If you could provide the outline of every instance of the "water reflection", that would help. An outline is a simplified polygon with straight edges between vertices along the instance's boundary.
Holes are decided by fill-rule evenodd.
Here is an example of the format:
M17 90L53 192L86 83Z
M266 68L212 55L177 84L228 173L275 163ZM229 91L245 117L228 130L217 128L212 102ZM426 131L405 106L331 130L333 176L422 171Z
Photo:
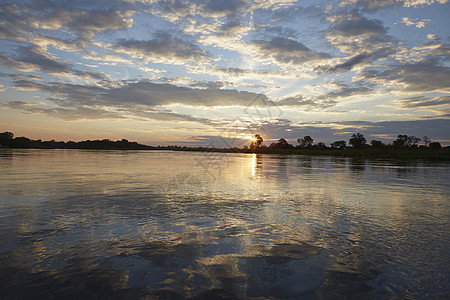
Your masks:
M214 158L223 167L219 172L213 168L210 176L205 174L204 166L195 163L202 158L202 153L178 152L44 150L40 151L21 151L7 158L11 163L5 164L0 154L0 164L6 166L0 177L0 237L0 276L5 298L29 298L39 296L45 298L247 298L255 297L323 299L342 298L373 298L388 299L396 297L443 298L448 294L449 256L447 249L450 209L448 176L450 172L449 165L421 163L409 166L382 161L353 160L341 158L238 154L221 154ZM415 168L399 179L397 168Z
M252 154L251 163L251 171L252 177L254 177L256 173L257 161L257 154L253 153L255 154Z

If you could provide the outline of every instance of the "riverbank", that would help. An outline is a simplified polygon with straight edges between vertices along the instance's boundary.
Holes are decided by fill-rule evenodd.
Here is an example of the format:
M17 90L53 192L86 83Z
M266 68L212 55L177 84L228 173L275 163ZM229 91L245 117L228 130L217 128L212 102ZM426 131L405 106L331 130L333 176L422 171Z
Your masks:
M450 161L450 149L448 148L434 150L432 149L395 149L391 148L383 149L353 149L349 148L345 149L269 149L267 148L251 150L247 150L236 148L227 149L217 148L182 148L175 151L201 151L208 152L231 153L240 153L273 154L298 155L315 156L319 155L326 156L334 156L351 157L364 158L405 160L416 159L440 161Z

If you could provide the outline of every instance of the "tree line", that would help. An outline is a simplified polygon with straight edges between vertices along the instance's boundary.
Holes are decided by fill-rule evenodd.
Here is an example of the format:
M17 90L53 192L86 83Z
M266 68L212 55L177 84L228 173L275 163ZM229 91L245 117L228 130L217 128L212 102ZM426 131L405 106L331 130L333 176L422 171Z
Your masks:
M370 148L375 149L432 149L437 150L443 148L439 142L432 142L430 138L425 135L422 139L412 135L398 135L397 139L388 144L386 144L378 140L372 140L369 144L363 134L359 133L354 133L349 139L348 143L344 140L335 141L329 145L330 147L326 146L325 143L321 142L314 144L314 139L308 135L298 139L297 140L298 145L289 144L285 138L280 138L276 143L272 143L268 146L263 145L263 139L261 135L257 134L253 136L253 140L250 146L244 146L244 150L247 149L251 150L264 149L317 149L321 150L326 149L345 149L349 148L358 149L366 149ZM418 144L423 141L423 146Z
M298 145L289 144L285 138L280 138L276 143L272 143L268 146L263 144L263 137L259 134L254 135L250 146L245 145L243 149L232 148L233 152L240 152L257 151L262 152L274 150L288 150L315 149L319 150L334 149L340 150L349 148L354 149L430 149L437 150L443 148L439 142L433 142L427 136L420 138L414 136L402 135L398 135L397 139L388 144L373 139L369 144L362 133L356 133L351 136L348 142L341 140L331 143L329 147L322 142L314 143L314 139L308 135L298 139L297 140ZM108 139L96 140L87 140L78 142L70 141L69 142L50 140L51 141L34 140L24 137L14 137L14 133L6 132L0 133L0 147L15 148L61 149L96 149L139 150L177 150L206 151L212 149L201 147L194 148L183 146L149 146L130 141L124 139L113 141ZM418 144L423 141L423 145Z
M147 149L155 149L158 147L153 147L140 144L136 142L131 142L125 139L114 141L108 139L98 140L87 140L78 142L70 141L69 142L50 140L51 141L34 140L24 137L14 137L14 134L10 132L0 133L0 147L15 148L27 148L50 149L119 149L117 150L124 149L136 150Z

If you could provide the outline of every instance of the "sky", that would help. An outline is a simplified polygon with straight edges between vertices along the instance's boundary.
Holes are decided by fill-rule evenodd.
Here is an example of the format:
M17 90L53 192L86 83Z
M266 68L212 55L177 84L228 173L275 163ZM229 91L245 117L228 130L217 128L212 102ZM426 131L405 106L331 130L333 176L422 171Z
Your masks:
M17 136L46 140L127 139L150 145L175 145L221 147L241 147L252 134L262 134L266 146L282 137L295 145L297 139L309 135L317 142L329 143L339 140L348 140L353 133L363 133L368 142L374 139L389 143L400 134L425 136L450 146L450 0L347 0L325 1L263 0L196 0L192 1L160 0L57 1L43 0L15 1L3 0L0 5L0 132L11 131Z

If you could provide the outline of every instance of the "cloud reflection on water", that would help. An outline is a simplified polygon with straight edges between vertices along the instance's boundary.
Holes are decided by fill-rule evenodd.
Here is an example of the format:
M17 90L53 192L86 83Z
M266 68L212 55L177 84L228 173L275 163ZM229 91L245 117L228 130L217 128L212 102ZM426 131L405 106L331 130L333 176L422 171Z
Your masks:
M449 223L448 184L444 179L450 174L448 165L419 163L414 165L340 158L271 155L220 154L217 158L228 161L215 178L206 176L203 168L195 160L202 153L53 150L15 150L13 155L1 156L0 162L5 168L0 181L1 204L0 233L4 241L0 249L1 280L7 297L35 295L37 290L44 297L124 297L143 298L150 295L168 298L187 297L202 298L219 297L242 298L254 297L295 298L379 297L410 296L410 292L440 296L446 293L442 279L448 274L448 257L443 247L449 239L447 230ZM397 171L410 168L409 172Z

